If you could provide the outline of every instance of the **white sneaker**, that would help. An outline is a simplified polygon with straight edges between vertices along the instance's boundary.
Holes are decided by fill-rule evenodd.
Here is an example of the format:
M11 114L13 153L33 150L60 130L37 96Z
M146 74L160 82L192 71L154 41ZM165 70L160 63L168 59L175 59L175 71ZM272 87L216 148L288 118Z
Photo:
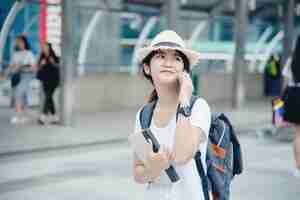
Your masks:
M13 124L22 124L26 122L27 120L27 118L23 117L19 117L15 116L13 117L12 117L10 121L12 125Z
M16 116L15 116L11 118L10 121L11 124L17 124L19 122L19 118Z
M50 123L54 124L58 124L59 122L59 117L56 115L50 115L49 118Z
M300 169L295 169L293 173L294 177L299 178L300 178Z
M38 120L38 123L42 125L48 124L47 123L47 117L45 115L41 115Z

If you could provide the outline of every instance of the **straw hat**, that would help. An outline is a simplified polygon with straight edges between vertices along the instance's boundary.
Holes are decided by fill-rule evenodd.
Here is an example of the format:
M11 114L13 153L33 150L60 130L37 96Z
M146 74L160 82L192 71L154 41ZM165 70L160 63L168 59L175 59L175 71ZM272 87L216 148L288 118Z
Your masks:
M190 63L190 67L192 68L199 61L200 55L199 53L190 49L186 48L185 42L183 40L177 33L171 30L166 30L161 32L154 38L149 46L139 49L137 53L137 57L140 64L152 51L154 51L160 49L168 49L177 50L181 52L186 55Z

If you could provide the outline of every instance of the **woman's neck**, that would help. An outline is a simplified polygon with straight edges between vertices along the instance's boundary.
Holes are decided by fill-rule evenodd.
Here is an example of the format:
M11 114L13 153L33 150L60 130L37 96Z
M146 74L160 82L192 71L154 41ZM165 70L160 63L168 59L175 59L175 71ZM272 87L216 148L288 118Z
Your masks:
M158 100L158 104L160 108L166 108L173 107L177 107L178 103L178 95L177 86L159 86L161 87L156 87L156 90L159 98Z

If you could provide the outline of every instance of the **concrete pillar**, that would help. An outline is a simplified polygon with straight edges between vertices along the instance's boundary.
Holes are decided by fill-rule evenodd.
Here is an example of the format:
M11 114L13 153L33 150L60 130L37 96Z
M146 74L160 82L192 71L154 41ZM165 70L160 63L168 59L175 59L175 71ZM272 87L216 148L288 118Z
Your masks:
M179 4L178 0L167 0L165 5L165 10L167 18L167 28L170 29L177 31L177 25L179 14Z
M294 11L295 5L295 0L285 0L283 4L284 15L283 16L284 33L283 44L283 51L282 55L281 64L283 66L290 55L292 54L293 42L294 35L295 29L294 19L295 15Z
M73 125L74 121L74 82L75 66L74 49L73 45L72 34L75 30L73 26L74 22L72 12L73 14L73 4L72 0L63 0L62 3L62 43L61 66L61 86L60 99L61 103L60 110L60 117L62 125L69 126Z
M233 76L233 91L232 106L237 109L241 107L243 104L245 100L245 88L244 77L247 69L245 59L245 55L246 31L247 27L248 19L247 21L248 14L247 10L248 8L247 4L247 0L235 0L235 53L234 57Z

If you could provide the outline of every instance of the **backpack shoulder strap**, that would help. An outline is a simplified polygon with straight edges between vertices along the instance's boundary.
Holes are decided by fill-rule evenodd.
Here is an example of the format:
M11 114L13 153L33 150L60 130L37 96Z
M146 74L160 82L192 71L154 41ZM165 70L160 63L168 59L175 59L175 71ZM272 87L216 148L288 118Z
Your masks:
M197 99L201 97L192 95L190 100L190 104L191 108L192 108Z
M139 116L141 127L142 129L146 129L150 127L152 119L153 113L153 111L156 105L157 101L153 101L153 102L146 104L142 109ZM192 108L194 104L199 97L197 96L192 96L190 102L191 108ZM177 119L178 117L178 113L177 111L176 118Z
M154 107L155 109L156 101L153 101L153 102L146 104L142 109L139 116L141 128L144 129L146 129L150 127L153 113Z
M202 185L204 197L205 200L209 200L209 193L210 187L207 175L204 169L203 164L201 158L201 153L199 149L195 154L194 159L196 163L197 170L201 178ZM195 96L193 95L190 100L190 105L192 109L197 99L201 97L197 96Z
M205 173L203 165L201 159L201 153L199 150L196 152L196 156L195 154L194 159L196 163L197 170L199 174L199 175L201 178L202 189L203 189L204 200L210 200L209 196L209 192L210 188L209 181L206 173Z

